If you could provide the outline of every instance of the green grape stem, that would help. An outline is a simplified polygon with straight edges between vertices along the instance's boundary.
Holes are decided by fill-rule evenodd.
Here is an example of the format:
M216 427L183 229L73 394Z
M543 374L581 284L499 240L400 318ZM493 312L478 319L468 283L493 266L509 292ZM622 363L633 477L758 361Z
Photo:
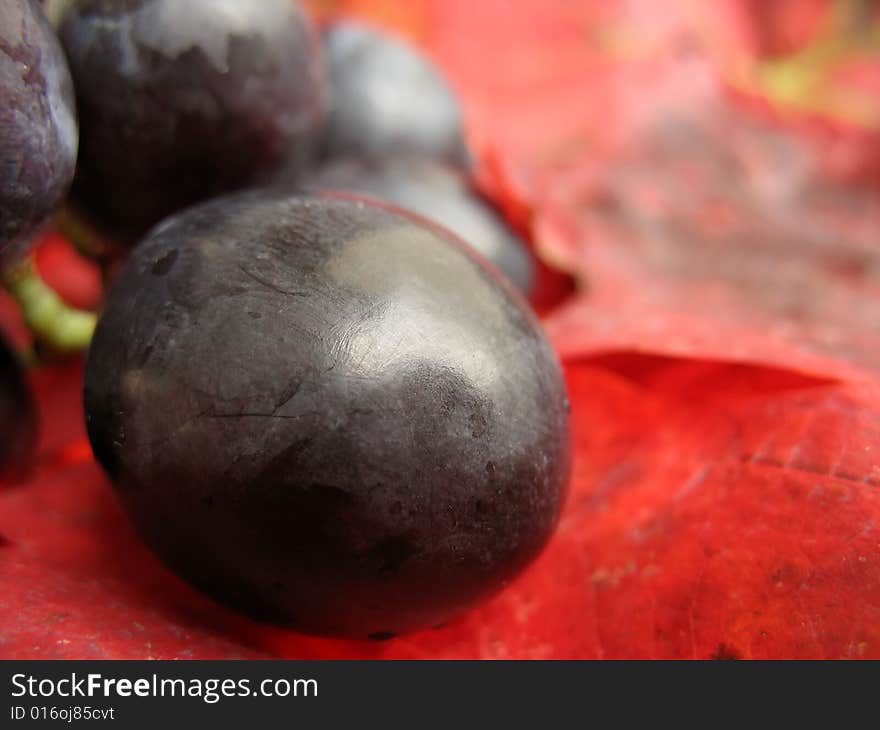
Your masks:
M70 307L42 278L30 256L12 267L4 273L4 285L20 307L26 325L37 339L60 353L70 354L85 351L90 344L98 319L97 313Z

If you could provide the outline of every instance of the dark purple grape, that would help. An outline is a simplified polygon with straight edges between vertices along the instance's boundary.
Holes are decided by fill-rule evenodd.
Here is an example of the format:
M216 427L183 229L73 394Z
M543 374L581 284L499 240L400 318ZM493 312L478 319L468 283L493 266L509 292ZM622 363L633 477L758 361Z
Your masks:
M7 342L0 336L0 482L16 481L27 474L35 450L37 431L37 418L35 404L23 369L16 355Z
M399 157L380 160L334 160L317 171L310 180L310 185L363 194L395 205L443 225L468 243L502 272L527 296L531 289L534 273L533 261L526 246L485 199L473 187L465 176L456 169L444 163L425 158Z
M0 253L6 263L28 249L32 237L64 198L73 177L77 151L77 124L72 83L63 52L39 5L33 0L1 0L0 5L0 144Z
M70 0L61 19L60 36L70 60L80 111L82 142L74 194L77 204L109 233L131 242L157 221L199 200L259 183L278 174L281 169L299 169L313 152L323 112L323 62L320 44L305 13L294 0L188 0Z
M558 361L529 307L455 237L396 210L344 195L289 197L277 192L250 192L204 204L160 225L131 254L114 286L90 350L85 377L85 408L91 445L144 538L175 571L217 599L256 618L323 635L377 637L436 625L498 590L540 552L557 522L570 466L568 403Z
M445 159L455 164L468 164L469 157L464 138L461 109L457 99L442 75L429 60L397 38L352 21L339 21L326 31L324 44L329 76L329 95L325 137L325 153L331 157L352 156L379 157L398 154L415 154Z

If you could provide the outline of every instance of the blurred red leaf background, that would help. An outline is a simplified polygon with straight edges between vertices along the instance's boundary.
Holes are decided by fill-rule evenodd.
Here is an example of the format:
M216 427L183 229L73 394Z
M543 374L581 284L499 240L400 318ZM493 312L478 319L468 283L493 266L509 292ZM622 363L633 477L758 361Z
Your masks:
M482 0L312 0L318 18L350 13L397 31L421 47L444 69L465 102L480 184L529 237L546 268L537 304L564 364L571 395L576 459L570 495L557 535L537 563L497 598L447 627L378 644L314 639L248 622L210 603L169 574L139 542L92 457L84 433L80 400L81 362L42 368L32 375L44 422L40 458L30 482L0 492L0 656L7 658L193 658L269 656L299 658L880 658L880 4L865 0L665 0ZM73 304L94 305L95 275L69 258L63 241L48 237L37 260L46 278ZM21 339L24 332L9 304L2 304L2 322Z

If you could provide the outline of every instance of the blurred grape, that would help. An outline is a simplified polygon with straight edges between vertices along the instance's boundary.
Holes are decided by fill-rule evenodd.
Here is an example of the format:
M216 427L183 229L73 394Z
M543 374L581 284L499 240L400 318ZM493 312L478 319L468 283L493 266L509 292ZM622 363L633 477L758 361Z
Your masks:
M35 0L4 0L0 5L0 96L3 100L0 111L0 252L5 263L26 251L36 230L48 218L64 197L74 173L78 135L72 83L64 55L52 30Z
M469 156L464 139L461 108L454 94L438 69L426 58L402 41L388 34L351 21L339 21L326 31L324 40L329 74L329 102L325 138L325 151L328 156L377 156L413 153L444 159L457 164L468 164Z
M526 245L510 228L487 200L474 189L464 175L445 163L424 158L400 157L381 160L359 160L349 159L332 161L317 171L310 181L311 185L362 194L387 202L443 225L469 244L509 278L526 297L531 290L534 276L534 263Z

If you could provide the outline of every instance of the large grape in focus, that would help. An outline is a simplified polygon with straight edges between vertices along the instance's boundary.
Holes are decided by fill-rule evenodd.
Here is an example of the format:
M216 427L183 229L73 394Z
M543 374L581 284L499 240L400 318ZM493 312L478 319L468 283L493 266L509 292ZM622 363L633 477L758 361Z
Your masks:
M92 343L85 375L85 406L90 442L146 542L180 575L224 603L257 618L324 635L380 638L441 623L498 591L543 549L560 513L570 466L568 403L559 363L535 316L503 279L450 233L398 211L351 197L321 196L290 197L280 192L252 192L203 204L158 226L123 265Z

